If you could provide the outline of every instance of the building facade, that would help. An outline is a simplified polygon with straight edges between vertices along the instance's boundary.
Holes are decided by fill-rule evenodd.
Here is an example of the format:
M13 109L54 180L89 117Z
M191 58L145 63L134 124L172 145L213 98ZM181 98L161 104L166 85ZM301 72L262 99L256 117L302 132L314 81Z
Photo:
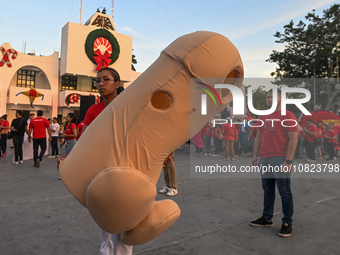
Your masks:
M39 110L43 110L45 118L58 117L62 122L69 112L73 112L79 117L81 95L93 95L99 103L99 94L94 83L97 70L106 66L114 68L120 73L122 86L126 87L141 74L131 70L132 50L132 37L118 33L115 28L112 18L104 13L97 11L84 25L68 22L62 29L61 52L55 52L49 56L32 56L17 51L11 47L10 43L3 43L0 47L2 54L0 65L0 116L7 114L9 120L15 119L15 110L23 110L26 116L30 113L35 113Z

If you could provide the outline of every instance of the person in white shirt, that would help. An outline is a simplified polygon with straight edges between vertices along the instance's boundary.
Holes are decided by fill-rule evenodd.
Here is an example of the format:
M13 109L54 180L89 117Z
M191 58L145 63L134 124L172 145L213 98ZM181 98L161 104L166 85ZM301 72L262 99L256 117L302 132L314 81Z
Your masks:
M58 120L55 116L53 119L53 124L51 126L52 139L51 143L52 151L52 155L47 158L52 158L59 157L58 145L58 141L59 135L60 125L58 124Z

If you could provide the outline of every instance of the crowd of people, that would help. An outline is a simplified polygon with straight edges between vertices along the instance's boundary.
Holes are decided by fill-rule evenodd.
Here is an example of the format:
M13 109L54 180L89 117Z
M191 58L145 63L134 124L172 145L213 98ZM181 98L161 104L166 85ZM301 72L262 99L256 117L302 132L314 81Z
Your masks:
M264 193L264 208L260 218L250 221L250 225L255 227L272 226L272 222L276 184L280 192L283 213L282 224L279 235L283 237L288 237L292 234L293 210L293 198L290 183L290 168L295 158L301 158L304 150L307 156L306 161L311 162L326 156L328 160L335 160L335 153L339 137L333 123L325 123L318 121L315 125L310 118L304 126L300 124L293 127L283 127L276 123L272 126L264 120L271 119L283 119L287 116L281 116L280 92L275 112L270 115L259 117L266 124L258 128L257 121L252 121L253 126L248 124L250 117L246 117L244 121L227 117L228 124L213 126L210 121L200 130L204 145L203 150L197 147L197 153L202 153L206 156L220 157L224 154L224 160L234 160L240 155L252 156L252 164L261 166L270 165L287 167L288 171L277 173L269 173L261 174L262 185ZM83 122L77 123L77 117L72 113L67 114L66 123L60 123L57 117L48 120L43 117L43 111L39 110L35 119L33 113L27 121L22 117L22 111L18 110L15 117L10 126L7 120L7 115L3 115L0 120L1 145L0 158L6 156L8 133L12 132L15 156L14 164L23 163L23 153L22 146L26 132L29 142L33 141L33 153L34 166L39 167L46 150L47 140L51 143L51 154L48 158L58 158L58 162L65 159L72 149L81 135L92 122L105 108L108 104L116 98L123 89L120 85L120 77L116 70L109 68L102 68L97 75L96 84L99 92L103 98L103 101L90 107ZM119 234L111 234L102 230L102 241L99 254L132 254L132 247L123 243ZM178 194L177 188L176 171L174 164L174 155L172 152L164 162L164 179L166 186L158 192L172 196ZM268 107L272 106L272 92L268 91L266 100ZM66 143L66 155L59 157L59 148ZM291 112L287 111L290 119L297 119Z
M41 110L37 111L37 118L34 113L31 113L28 120L24 119L22 110L16 110L16 118L12 120L10 125L7 119L7 115L3 115L0 120L0 130L1 136L0 140L1 144L0 155L0 160L7 155L7 139L13 139L14 153L14 159L13 164L20 164L24 163L24 153L23 146L25 135L27 135L27 141L33 144L33 146L25 148L30 151L33 158L34 166L39 167L47 148L47 144L50 143L51 153L47 158L55 158L59 157L59 149L66 145L66 153L68 153L73 147L81 135L84 123L82 121L78 121L74 113L69 113L66 118L66 123L59 123L57 116L52 119L47 119L43 117L43 111Z
M252 156L253 149L254 145L254 141L256 133L256 129L248 124L248 120L246 117L244 123L239 119L227 117L226 120L229 122L225 124L216 124L214 127L211 122L207 122L201 130L201 134L203 141L204 147L200 148L196 146L196 154L204 154L205 156L220 157L224 155L224 160L235 160L239 155ZM214 148L214 151L211 149Z
M224 155L224 160L234 160L240 155L253 157L254 151L254 147L256 134L260 123L256 121L251 122L252 125L248 125L249 117L247 117L243 120L228 117L225 119L229 122L225 124L216 124L214 127L212 122L207 122L201 130L201 136L203 140L203 148L196 147L196 153L214 157L220 157ZM318 159L327 159L331 161L336 160L336 156L340 143L340 138L337 130L332 122L324 123L320 120L315 123L310 118L304 126L299 121L297 126L298 130L298 141L294 156L296 158L301 159L305 153L306 162L314 163Z

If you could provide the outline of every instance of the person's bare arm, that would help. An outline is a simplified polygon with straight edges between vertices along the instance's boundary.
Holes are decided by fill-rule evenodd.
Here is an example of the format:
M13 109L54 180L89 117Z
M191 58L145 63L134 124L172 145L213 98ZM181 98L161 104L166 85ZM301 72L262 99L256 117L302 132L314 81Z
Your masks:
M77 130L76 129L72 129L72 134L66 134L65 132L59 137L70 138L76 138L77 136Z
M50 127L52 133L55 133L57 131L55 130Z
M83 134L84 132L88 126L85 124L84 124L82 132Z
M174 154L174 152L172 152L172 154L171 152L165 160L163 164L163 166L164 168L166 164L169 163Z
M259 129L256 134L254 145L254 152L252 161L252 165L255 166L257 165L258 157L259 152L261 147L261 132Z
M53 141L52 140L51 130L49 126L47 129L49 136L49 141Z
M250 130L250 131L249 135L247 139L249 142L251 135L252 137L253 130Z
M308 130L306 129L308 128L304 128L304 132L307 134L312 135L310 136L315 136L316 134L316 132L312 132Z
M294 132L288 132L288 137L289 139L287 151L285 159L290 161L293 159L293 155L294 156L298 141L298 132L296 131L292 131ZM282 165L283 167L283 171L285 172L289 172L291 167L291 164L288 164L285 160Z
M25 131L27 134L29 138L30 136L30 135L27 125L25 127Z
M29 128L28 137L28 142L31 142L31 140L32 128Z

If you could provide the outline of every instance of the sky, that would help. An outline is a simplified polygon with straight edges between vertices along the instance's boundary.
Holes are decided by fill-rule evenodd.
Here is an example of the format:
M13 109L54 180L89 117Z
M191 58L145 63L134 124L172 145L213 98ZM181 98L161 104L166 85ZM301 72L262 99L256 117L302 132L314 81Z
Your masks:
M266 62L272 50L282 51L285 45L276 43L274 35L277 31L284 32L283 26L293 20L296 25L301 20L305 20L304 16L315 8L316 14L322 16L322 11L337 2L329 0L287 0L283 1L271 0L213 0L209 1L195 0L114 0L114 22L118 33L133 36L133 52L138 62L136 66L137 72L143 72L157 59L163 49L177 38L183 35L197 31L213 31L228 37L238 49L243 60L246 78L271 78L270 73L275 71L276 64ZM61 45L61 29L68 22L80 23L80 0L60 0L56 1L44 0L0 0L1 11L0 22L0 45L7 42L16 50L22 52L24 42L26 42L26 53L34 52L38 55L51 55L55 51L60 51ZM99 9L107 8L107 14L111 14L112 0L83 0L82 24Z

